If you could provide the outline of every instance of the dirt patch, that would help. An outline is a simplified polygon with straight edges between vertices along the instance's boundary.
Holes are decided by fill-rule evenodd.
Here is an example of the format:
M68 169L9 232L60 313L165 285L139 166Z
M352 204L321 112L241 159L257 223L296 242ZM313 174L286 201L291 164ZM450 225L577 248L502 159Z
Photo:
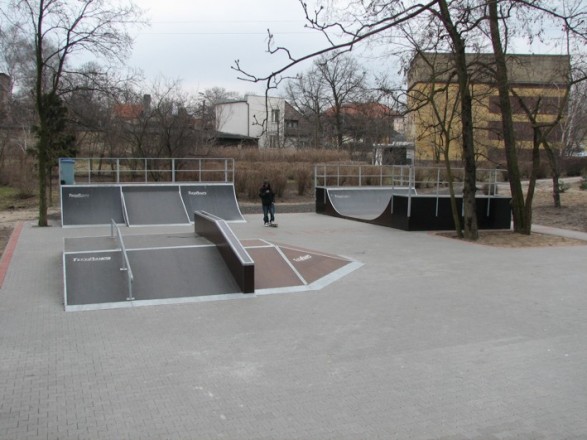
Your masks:
M550 180L544 180L537 183L532 206L532 224L574 231L587 232L587 191L580 189L581 179L573 178L566 181L571 187L561 194L561 208L555 208L552 195L552 186ZM531 235L516 234L511 231L479 231L479 238L475 243L484 245L510 248L587 245L585 241L533 232ZM452 238L457 238L454 232L438 234ZM500 191L503 195L507 190L507 186L504 191Z
M511 231L479 231L479 239L473 243L477 244L496 247L511 248L543 247L562 246L568 246L587 245L587 241L557 236L538 233L534 233L527 235L518 234ZM448 233L442 233L435 234L450 238L457 239L456 233L452 232Z
M535 194L533 205L533 224L578 231L587 232L587 190L581 190L577 181L572 187L561 195L561 208L554 208L551 190L542 189Z

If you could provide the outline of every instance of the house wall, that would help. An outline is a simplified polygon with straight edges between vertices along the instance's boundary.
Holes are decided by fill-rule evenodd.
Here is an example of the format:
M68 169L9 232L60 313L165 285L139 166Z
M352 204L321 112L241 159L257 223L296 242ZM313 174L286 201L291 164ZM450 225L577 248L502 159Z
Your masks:
M250 95L246 97L250 110L250 117L249 122L250 126L251 136L259 137L259 148L278 148L284 146L285 110L285 100L281 98L268 97L266 106L266 98L263 96L256 96Z
M216 130L220 132L240 135L245 136L255 136L250 133L248 118L249 118L249 106L247 102L240 101L234 102L218 104L215 106Z
M262 96L247 95L244 101L238 101L219 104L216 105L216 127L217 131L225 133L252 137L259 139L259 148L273 147L276 148L284 146L285 110L285 100L282 98L275 98L271 97L267 99L268 108L266 108L266 98Z

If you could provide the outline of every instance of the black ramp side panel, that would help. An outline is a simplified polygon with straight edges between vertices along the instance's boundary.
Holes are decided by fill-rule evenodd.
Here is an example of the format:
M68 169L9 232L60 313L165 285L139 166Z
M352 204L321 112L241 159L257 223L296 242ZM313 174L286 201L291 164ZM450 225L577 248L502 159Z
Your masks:
M133 287L133 294L136 300L148 300L223 294L232 293L240 293L240 289L221 257L215 246L206 246L202 247L165 249L156 249L129 251L128 253L135 280Z
M226 221L244 221L238 205L233 184L217 184L211 185L202 184L198 185L181 185L181 194L183 199L191 221L194 222L193 213L196 211L204 211L214 215Z
M117 223L124 223L120 188L117 186L94 186L77 185L73 186L61 186L62 220L62 226L91 225L109 224L113 218Z
M129 225L154 225L177 224L185 224L189 223L187 215L180 196L178 186L146 186L123 186L122 190L127 211Z
M384 212L390 201L394 190L390 188L354 188L350 189L334 188L327 189L328 196L334 209L342 216L352 217L367 220L374 220Z
M120 270L122 254L119 250L110 252L74 253L65 255L65 273L67 305L77 305L94 304L125 301L128 295L127 273Z

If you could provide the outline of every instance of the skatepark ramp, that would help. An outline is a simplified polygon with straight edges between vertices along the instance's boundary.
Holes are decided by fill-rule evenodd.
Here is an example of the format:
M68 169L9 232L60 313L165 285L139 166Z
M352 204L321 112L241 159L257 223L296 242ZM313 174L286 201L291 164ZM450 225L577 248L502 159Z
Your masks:
M62 227L108 225L113 218L117 224L125 224L129 226L177 225L193 223L194 211L205 211L229 222L244 222L236 197L233 183L211 183L207 184L146 184L135 185L131 184L109 185L61 185L61 211Z
M326 188L326 194L332 207L340 216L349 217L366 220L374 220L381 216L388 207L394 194L407 194L411 189L408 188L402 188L372 187L367 191L363 188ZM412 190L413 194L416 190Z
M152 228L161 232L140 235L111 222L110 235L89 237L72 236L64 238L63 265L65 311L77 311L242 298L268 294L318 290L357 269L362 264L348 258L289 245L270 242L264 239L250 239L239 241L225 221L205 212L197 212L195 216L194 231L178 228L173 233L168 227Z
M245 222L239 208L234 187L235 168L233 159L201 158L170 159L150 158L61 158L60 162L61 190L61 214L62 226L83 226L108 225L112 218L116 223L131 226L180 225L193 223L194 211L205 211L229 222Z
M65 238L63 257L64 285L64 302L66 311L74 311L150 304L175 303L201 297L229 297L242 291L222 257L218 247L206 239L191 232L144 235L122 235L118 226L113 221L110 236Z
M446 172L444 168L417 168L410 166L321 165L315 168L315 197L317 213L361 221L404 230L422 231L427 230L450 230L455 228ZM511 225L511 216L510 197L497 195L498 181L503 181L503 177L498 177L502 170L478 170L478 184L485 192L476 196L476 204L478 225L479 229L509 229ZM462 188L454 197L457 211L461 216L462 225L463 202ZM463 182L464 177L464 169L453 169L452 182ZM453 187L460 188L458 183Z
M120 224L126 223L124 212L122 190L119 185L102 185L98 186L82 185L63 185L61 188L61 218L63 226L75 226L108 225L111 219Z
M243 293L251 293L255 291L255 271L254 262L248 253L234 234L232 230L228 227L225 221L215 216L203 211L197 211L195 214L195 233L207 239L216 245L223 259Z

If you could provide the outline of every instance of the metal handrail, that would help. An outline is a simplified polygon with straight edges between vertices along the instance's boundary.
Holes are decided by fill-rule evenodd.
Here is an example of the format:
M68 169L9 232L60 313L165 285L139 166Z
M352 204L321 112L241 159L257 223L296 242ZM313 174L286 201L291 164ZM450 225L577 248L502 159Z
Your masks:
M132 292L132 284L134 280L134 276L131 268L127 252L124 243L120 229L116 223L114 219L111 219L111 235L113 238L116 234L117 241L121 249L122 257L122 266L120 269L121 271L125 271L127 275L127 285L128 291L127 302L135 299Z

